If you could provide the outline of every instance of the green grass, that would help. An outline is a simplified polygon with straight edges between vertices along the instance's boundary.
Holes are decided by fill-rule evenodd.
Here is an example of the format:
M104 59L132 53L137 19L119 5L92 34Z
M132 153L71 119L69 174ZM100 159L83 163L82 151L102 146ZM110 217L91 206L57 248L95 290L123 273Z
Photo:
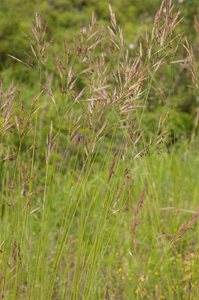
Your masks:
M110 158L104 162L102 171L95 170L89 175L87 171L76 178L75 172L63 178L61 184L49 177L46 195L46 207L42 209L42 197L37 197L25 213L21 213L23 206L18 202L14 211L4 204L2 208L1 240L6 239L2 249L1 260L3 275L2 285L5 299L36 299L99 299L105 298L106 285L108 288L110 297L117 299L150 299L157 298L160 293L163 299L188 299L187 292L188 282L192 275L192 299L198 299L198 260L197 253L198 227L194 226L180 239L178 249L170 250L171 237L157 238L163 234L175 234L180 226L185 220L189 220L198 209L198 174L199 160L195 151L190 151L186 154L184 149L179 149L177 153L169 154L165 152L160 156L154 157L152 162L142 157L139 163L140 169L134 173L134 178L130 175L120 201L115 210L122 207L121 211L111 214L114 210L113 205L115 199L111 199L116 194L122 179L123 167L120 160L115 168L117 177L107 190L107 181ZM147 182L147 189L140 215L144 214L143 219L136 229L136 238L139 250L135 252L132 243L131 225L135 208L143 187L143 182ZM174 206L178 212L174 215L174 210L158 211L158 209ZM13 236L20 245L20 256L18 248L14 249ZM33 207L40 209L29 215ZM8 257L11 266L8 268ZM13 266L14 270L10 272Z
M157 36L154 44L152 40L147 45L152 47L152 60L147 54L148 48L144 49L146 53L142 56L131 58L123 47L121 35L117 32L115 40L119 46L113 44L113 35L106 33L102 30L100 38L109 37L100 43L95 54L96 40L88 45L81 40L81 51L77 41L72 54L72 71L77 67L78 72L71 77L70 65L67 61L65 48L62 60L55 55L57 67L61 78L59 84L56 76L55 83L45 69L43 41L43 30L37 13L37 27L32 27L36 39L42 36L35 44L35 78L33 88L26 86L22 89L12 86L5 92L0 93L1 107L0 123L1 129L0 168L1 187L0 260L1 264L0 283L0 299L74 299L198 299L198 227L196 223L198 207L198 174L199 162L197 141L193 138L191 143L175 144L175 119L172 125L173 132L173 141L166 135L170 130L164 121L169 108L165 105L161 110L162 115L151 140L149 135L143 133L143 118L146 114L146 106L156 73L154 69L161 58L153 54L158 50L161 57L172 52L166 43L168 35L160 48L161 36ZM82 82L82 89L70 89L71 83L75 79ZM104 49L113 56L114 64L109 66L109 56L103 58ZM82 53L86 53L88 62L82 65ZM93 31L98 28L92 16ZM114 15L110 8L112 22L114 26ZM85 84L86 91L78 98ZM160 145L165 139L167 146ZM171 241L176 233L176 239L172 244ZM143 91L142 103L139 93ZM85 76L84 69L89 69ZM75 139L77 133L80 140ZM186 220L186 226L181 227Z

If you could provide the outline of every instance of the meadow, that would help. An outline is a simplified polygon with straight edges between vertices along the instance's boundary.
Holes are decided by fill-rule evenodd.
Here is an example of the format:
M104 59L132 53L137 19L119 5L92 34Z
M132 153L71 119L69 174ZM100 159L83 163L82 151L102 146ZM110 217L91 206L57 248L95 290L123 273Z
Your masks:
M24 68L26 75L24 82L17 84L10 78L10 70L0 80L0 188L1 192L0 255L0 299L10 300L17 299L94 299L199 299L198 237L199 233L197 222L199 211L198 197L199 189L198 123L199 111L195 112L189 132L178 131L180 115L175 111L176 87L174 79L179 67L188 72L188 81L185 85L198 96L198 84L197 58L194 47L180 28L183 18L181 10L175 10L172 1L163 1L156 13L153 24L144 34L137 47L130 51L125 43L125 37L111 6L106 6L110 14L110 21L107 27L98 21L93 11L87 31L81 25L78 37L74 37L72 45L68 45L64 36L62 52L58 53L54 51L56 40L46 38L49 24L43 22L41 14L37 10L34 24L30 22L30 34L24 33L24 38L30 42L29 52L24 52L25 61L9 53L9 58L15 70ZM199 39L199 24L195 16L195 29ZM182 59L179 49L184 49L186 55Z

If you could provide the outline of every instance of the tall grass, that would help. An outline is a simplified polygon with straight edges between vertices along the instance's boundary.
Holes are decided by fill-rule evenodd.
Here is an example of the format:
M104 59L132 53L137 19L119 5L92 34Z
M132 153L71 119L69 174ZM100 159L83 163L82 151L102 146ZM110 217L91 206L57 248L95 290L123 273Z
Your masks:
M189 299L198 299L198 293L198 255L196 241L198 233L195 223L198 217L197 206L197 175L198 161L190 150L176 149L171 147L169 153L163 143L169 129L165 126L171 108L165 106L165 114L160 116L157 131L149 136L145 136L143 125L143 113L158 70L164 67L165 63L183 63L191 72L194 83L197 88L197 66L187 40L184 46L190 55L186 60L174 59L183 40L183 33L175 32L182 19L179 12L173 14L172 2L163 1L155 17L153 28L151 34L146 30L144 42L132 58L126 49L122 31L117 24L114 12L109 5L111 19L110 26L105 28L99 24L93 13L87 36L80 29L80 37L74 37L74 47L66 47L64 39L62 56L54 53L54 62L61 78L57 87L53 82L57 77L44 68L54 41L46 42L45 37L47 26L43 24L40 12L36 12L36 25L31 23L32 36L24 35L29 39L31 52L26 54L27 60L26 66L31 68L35 76L34 85L38 92L31 102L27 94L23 100L21 88L12 84L7 91L3 92L3 80L0 81L1 122L1 219L0 246L1 250L0 299ZM24 64L25 63L9 54L12 59ZM49 104L49 96L53 102ZM190 162L194 158L194 164Z

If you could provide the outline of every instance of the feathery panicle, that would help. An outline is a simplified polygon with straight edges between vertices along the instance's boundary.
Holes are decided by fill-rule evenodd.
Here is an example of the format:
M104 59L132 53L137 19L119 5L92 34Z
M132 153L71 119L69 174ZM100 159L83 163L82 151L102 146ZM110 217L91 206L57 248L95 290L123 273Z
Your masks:
M27 207L30 206L31 197L29 197L22 211L22 213L26 211Z
M46 49L50 47L51 45L51 43L52 45L55 39L55 37L53 37L47 46Z
M162 148L164 147L161 147L155 151L154 154L158 153L160 155L162 152Z
M86 87L82 89L82 90L75 99L74 102L78 102L78 101L83 95L86 89Z
M166 115L162 123L163 124L164 124L166 120L169 116L169 115L171 108L172 107L170 107L167 113L166 114Z
M199 23L196 17L197 16L194 16L195 28L196 31L198 36L198 41L199 39Z
M12 58L12 59L22 63L24 62L19 59L11 55L7 54L8 56Z
M121 198L119 198L120 194L122 191L125 184L125 179L124 179L121 184L119 188L118 192L116 196L115 202L113 206L113 208L117 205Z
M147 152L147 147L146 147L140 151L133 159L134 160L138 157L144 153L146 154Z
M136 228L140 222L143 218L143 216L138 220L137 221L137 217L141 207L142 207L143 203L144 196L146 191L146 184L145 184L141 194L138 201L137 207L134 214L133 219L133 223L131 225L131 231L132 237L131 242L134 247L135 253L138 249L138 247L137 242L135 236L136 233L135 232Z
M182 236L182 234L183 236L185 232L186 233L188 229L189 229L195 224L197 220L199 215L199 211L195 213L189 221L187 225L187 221L186 221L182 224L178 230L177 234L173 236L172 241L171 239L170 244L174 243L175 241L177 244L177 240L179 240Z
M162 143L165 137L166 136L162 136L156 143L156 145Z
M40 84L41 87L45 90L46 90L46 91L50 96L52 100L54 103L55 105L56 103L56 101L53 94L51 89L47 89L47 88Z
M150 145L152 145L152 134L151 132L150 139Z
M67 80L67 85L69 85L73 78L75 74L76 70L75 69L72 73L72 66L71 66L68 73ZM70 89L72 89L71 87Z
M138 137L133 144L134 147L142 137L142 136L144 132L144 129Z
M113 13L112 9L109 3L109 9L111 17L111 23L114 29L116 29L116 22L115 13Z
M41 15L39 11L37 11L36 14L36 24L37 26L40 30L41 32L43 28L42 23Z
M160 115L158 129L158 133L162 124L162 115Z
M117 155L119 148L114 152L114 153L112 161L110 165L109 173L108 182L108 184L113 174L116 178L116 175L114 170L115 162L116 164Z
M36 28L34 26L31 21L29 21L30 23L32 32L38 44L39 44L40 40L39 42L39 35Z
M122 210L124 208L119 208L121 209L117 209L117 210L112 212L111 215L116 213Z

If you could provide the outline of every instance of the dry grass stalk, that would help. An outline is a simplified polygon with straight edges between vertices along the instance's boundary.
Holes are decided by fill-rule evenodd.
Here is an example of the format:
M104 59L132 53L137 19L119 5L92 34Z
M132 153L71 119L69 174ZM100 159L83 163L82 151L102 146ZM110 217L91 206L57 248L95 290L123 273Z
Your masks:
M187 232L187 230L191 228L196 222L199 215L199 211L195 213L189 221L187 225L186 226L187 221L184 222L180 227L176 235L174 235L174 236L170 242L170 244L174 243L178 243L176 242L181 238L183 234Z
M27 160L24 168L22 164L21 167L21 173L22 183L22 187L20 195L21 196L23 195L25 190L26 184L25 185L26 179L28 168L28 162Z
M42 22L41 16L39 11L37 11L36 14L36 25L35 27L31 21L30 24L31 30L36 41L36 43L26 34L23 32L22 32L25 36L30 42L31 43L30 45L31 51L34 57L33 59L29 54L22 50L25 54L26 55L25 60L26 58L27 63L25 63L19 59L11 55L8 55L8 56L17 61L27 65L31 66L31 68L34 68L34 64L33 62L35 57L38 63L39 58L40 59L42 59L42 62L45 63L45 59L44 61L45 56L45 52L48 47L53 43L54 39L55 38L52 39L48 45L49 46L46 46L46 42L44 39L45 35L47 31L48 23L46 23L45 27L44 24ZM36 46L35 48L33 47ZM37 50L34 49L36 48ZM42 43L43 41L43 45Z
M170 237L174 235L171 234L164 234L157 237L158 238Z
M54 41L55 37L53 37L46 48L46 49L50 47L50 46Z
M3 92L3 79L4 78L0 77L0 102L2 100Z
M170 250L178 249L178 245L179 245L176 241L176 243Z
M13 109L14 97L12 97L11 100L11 102L9 106L5 112L3 127L4 128L8 123L11 117L11 114ZM4 107L3 105L2 110Z
M11 160L9 161L14 160L14 155L15 157L16 153L9 155L4 158L3 160ZM2 136L2 135L1 134L1 136Z
M123 209L124 208L121 208L117 210L112 212L111 215L116 213Z
M77 145L81 140L81 142L84 146L84 136L80 134L82 133L78 132L76 133L78 134L74 135L74 137L72 139L72 144Z
M2 252L1 249L5 242L5 238L2 243L0 245L0 252Z
M19 59L13 56L8 54L8 56L12 58L12 59L22 63L24 62Z
M150 139L150 145L152 145L152 134L151 132Z
M37 27L41 30L43 29L42 26L43 28L42 22L41 15L39 11L37 11L36 14L36 23Z
M162 152L162 148L164 147L161 147L155 151L154 154L156 154L156 153L160 155Z
M164 208L158 209L158 211L167 211L174 210L174 207L168 207Z
M35 209L30 212L29 215L33 214L35 212L39 209L41 208L39 207Z
M130 126L128 126L129 130L128 129L129 133L129 137L126 137L126 150L127 152L130 146L130 142L133 140L133 136L134 132L133 134L134 124L134 118L130 119L127 119L127 121L130 121Z
M76 70L75 69L72 73L72 66L71 66L68 73L67 78L67 85L69 85L73 78L75 74ZM72 89L71 87L70 90Z
M162 143L166 136L162 136L156 143L156 145Z
M107 283L106 288L105 300L110 300L109 294L109 290L108 285Z
M162 115L160 115L158 129L158 133L162 124Z
M8 186L9 190L12 200L14 200L14 199L13 190L12 192L13 188L8 180Z
M172 107L170 107L167 113L166 114L166 115L162 123L163 124L164 124L166 120L169 116L169 115L171 108Z
M28 199L22 211L22 213L26 211L24 210L26 210L28 206L30 206L31 197L28 197Z
M116 178L117 177L114 170L115 162L116 164L117 155L119 148L114 152L114 153L112 161L110 165L109 173L108 182L108 184L113 174Z
M122 30L119 26L118 29L119 27L120 40L122 48L124 46L124 42Z
M62 80L63 76L65 68L62 63L61 60L55 52L56 62L54 59L54 62L59 72L61 78Z
M74 102L78 102L78 101L83 95L86 89L86 87L84 88L83 89L78 95L75 99Z
M111 17L111 22L114 29L116 29L116 23L115 12L114 14L111 7L109 3L109 9Z
M12 124L5 128L4 132L0 135L2 138L7 132L11 132L11 129L15 127L15 122L12 123ZM9 120L8 121L9 123ZM16 153L17 153L17 152L16 151Z
M52 100L54 103L55 105L56 103L56 101L53 94L51 89L50 88L48 89L42 85L40 83L40 85L43 89L47 91L47 92L50 96Z
M27 39L33 44L34 44L34 43L30 37L25 33L22 31L22 32Z
M144 130L143 130L133 144L134 147L142 137L142 136L144 132Z
M35 147L38 143L37 142L31 146L28 150L29 151Z
M25 55L31 59L31 56L26 52L22 50L22 51ZM30 63L33 65L31 61Z
M11 203L10 205L3 197L3 200L7 206L11 209L12 207Z
M188 282L187 292L188 292L190 298L190 294L192 293L192 274L191 277L189 281Z
M148 153L147 148L146 146L145 148L140 151L133 159L134 160L135 159L144 153L147 154Z
M88 37L86 41L87 42L91 39L97 35L101 32L101 29L98 30L90 35Z
M116 200L113 206L113 208L115 208L117 204L118 204L121 199L122 198L118 198L117 201Z
M13 243L13 247L11 247L12 251L11 257L16 265L17 261L17 252L16 254L17 244L16 239L17 238L13 237L14 241Z
M125 179L124 179L121 184L117 193L114 205L113 204L113 208L118 204L121 198L119 198L120 194L122 191L125 184Z
M194 16L195 28L196 31L198 35L198 40L199 38L199 24L197 20L196 16Z
M32 32L38 44L39 44L39 35L37 31L37 30L32 23L31 21L30 23Z
M137 242L135 237L136 233L136 231L135 233L136 228L142 219L143 219L144 215L143 214L139 220L137 220L137 217L141 207L142 207L143 203L144 196L146 191L146 184L145 184L142 192L139 198L136 210L135 211L133 218L133 223L131 225L131 231L132 237L131 242L134 248L135 253L138 249L138 247Z
M45 150L46 158L46 163L48 166L50 156L56 145L55 139L56 139L59 133L57 133L53 138L52 136L53 126L53 122L51 122L50 131L50 136L49 138L47 134L46 139L47 146L48 148L46 152Z
M34 56L37 58L37 55L32 45L31 44L31 49Z
M28 196L29 197L36 193L44 190L45 186L41 187L30 193Z

